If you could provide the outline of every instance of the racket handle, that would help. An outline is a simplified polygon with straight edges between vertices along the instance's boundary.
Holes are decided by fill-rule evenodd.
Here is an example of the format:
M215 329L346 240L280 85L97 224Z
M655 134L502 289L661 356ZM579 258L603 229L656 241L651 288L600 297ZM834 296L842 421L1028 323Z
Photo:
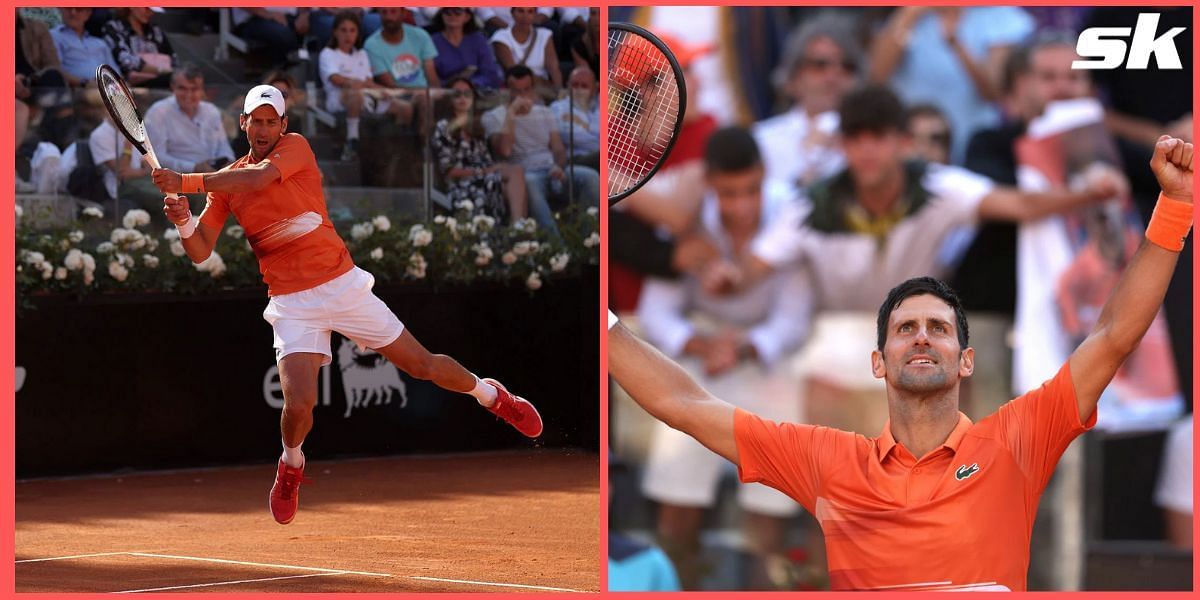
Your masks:
M146 162L154 169L162 168L160 163L157 159L148 139L145 141L146 151L143 157ZM179 199L181 195L174 193L167 193L166 197L173 199Z

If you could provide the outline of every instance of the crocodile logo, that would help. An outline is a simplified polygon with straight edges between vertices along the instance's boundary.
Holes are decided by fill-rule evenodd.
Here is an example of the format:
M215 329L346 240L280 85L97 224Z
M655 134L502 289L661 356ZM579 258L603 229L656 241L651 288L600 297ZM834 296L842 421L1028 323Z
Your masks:
M962 465L956 470L955 475L956 480L962 481L968 478L980 470L977 463L974 463L970 466Z

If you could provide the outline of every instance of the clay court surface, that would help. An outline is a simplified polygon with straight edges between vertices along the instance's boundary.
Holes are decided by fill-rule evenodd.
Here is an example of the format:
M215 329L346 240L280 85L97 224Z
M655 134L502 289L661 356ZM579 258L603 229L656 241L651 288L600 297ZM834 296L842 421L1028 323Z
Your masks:
M144 591L255 592L533 592L599 591L599 459L596 453L573 451L525 451L447 456L378 458L330 462L310 460L305 474L315 482L301 487L300 511L291 525L279 526L270 516L266 499L274 474L274 465L18 482L16 486L16 591L21 592L121 592Z

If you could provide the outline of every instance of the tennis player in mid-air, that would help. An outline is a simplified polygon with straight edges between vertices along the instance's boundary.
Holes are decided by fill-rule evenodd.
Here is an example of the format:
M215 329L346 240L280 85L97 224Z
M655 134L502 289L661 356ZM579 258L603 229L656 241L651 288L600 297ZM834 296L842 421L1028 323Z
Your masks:
M542 434L542 419L533 405L490 378L481 380L449 356L429 353L372 291L374 276L355 266L342 239L338 236L327 213L317 162L308 142L299 134L289 133L283 93L272 85L259 85L248 92L239 122L251 145L250 153L218 172L181 174L167 169L154 169L152 179L163 193L207 193L207 203L199 219L191 213L186 197L164 199L164 214L177 226L184 249L196 264L208 259L231 211L244 230L257 257L270 299L263 316L272 326L284 403L281 419L283 450L269 500L274 518L283 525L291 522L296 514L305 461L301 446L313 423L319 368L331 362L331 331L337 331L363 348L372 348L415 379L430 380L441 388L474 396L481 405L532 439Z
M873 374L885 381L890 419L877 439L818 426L769 422L711 396L671 361L610 318L609 373L647 412L736 464L742 482L762 482L783 491L817 517L825 536L832 589L1025 590L1033 522L1041 493L1070 442L1095 424L1097 400L1127 356L1136 348L1158 311L1192 223L1193 145L1165 135L1158 140L1150 166L1163 190L1142 244L1131 259L1090 334L1051 380L974 424L958 410L960 381L973 373L974 351L969 347L966 316L952 289L932 278L913 278L892 289L880 309L877 322L877 348L871 355Z

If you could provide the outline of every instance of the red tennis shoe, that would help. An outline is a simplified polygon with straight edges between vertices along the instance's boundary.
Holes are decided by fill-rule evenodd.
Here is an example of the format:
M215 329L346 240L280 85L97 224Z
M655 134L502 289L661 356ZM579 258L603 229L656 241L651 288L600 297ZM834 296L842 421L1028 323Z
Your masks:
M281 458L279 462L275 481L270 493L270 505L271 511L276 521L281 524L288 524L293 520L298 508L298 489L301 483L311 483L303 477L303 467L295 468L288 466Z
M523 398L512 394L500 383L493 379L485 378L481 380L496 388L498 392L496 402L488 410L511 425L521 433L530 438L537 438L543 432L543 422L536 408L529 402Z

